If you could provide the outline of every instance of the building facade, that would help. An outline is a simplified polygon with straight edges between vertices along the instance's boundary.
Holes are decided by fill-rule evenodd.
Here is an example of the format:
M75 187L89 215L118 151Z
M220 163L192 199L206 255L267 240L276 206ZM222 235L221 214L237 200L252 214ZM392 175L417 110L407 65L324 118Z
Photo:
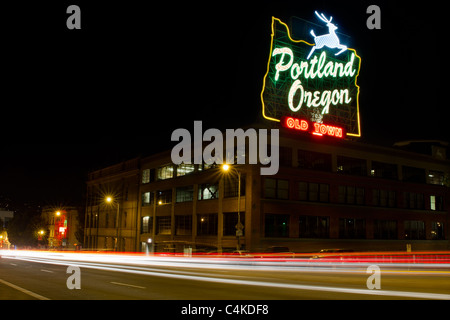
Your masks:
M46 228L40 238L41 240L46 240L45 246L50 249L58 249L75 250L80 247L79 241L76 236L76 233L79 227L78 210L72 207L62 208L56 208L52 206L45 206L42 210L41 217L46 227Z
M413 250L449 250L449 193L448 180L450 165L447 155L448 145L438 144L431 147L429 155L406 151L398 147L388 148L352 141L292 133L283 127L280 131L280 170L275 176L260 176L260 165L232 165L232 170L225 172L217 165L195 164L173 165L170 151L145 158L136 158L89 174L84 247L95 250L179 252L191 247L194 251L231 251L239 248L261 253L272 246L284 246L295 252L312 252L327 248L338 248L358 251L393 250L405 251L409 244ZM241 187L239 197L239 174ZM114 201L105 201L108 196ZM239 228L239 218L243 228Z

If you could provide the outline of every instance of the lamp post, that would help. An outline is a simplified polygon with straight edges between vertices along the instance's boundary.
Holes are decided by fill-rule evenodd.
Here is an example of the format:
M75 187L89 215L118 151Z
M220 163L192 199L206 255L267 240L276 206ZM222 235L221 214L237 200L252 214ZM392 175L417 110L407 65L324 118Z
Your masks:
M233 169L237 172L238 178L238 222L236 226L237 231L236 232L237 240L238 238L237 250L241 249L240 238L243 234L243 231L244 227L241 222L240 210L241 200L241 172L235 168ZM225 172L229 172L232 168L229 164L224 164L221 169Z
M119 231L120 227L119 224L120 204L121 203L117 202L117 206L116 223L116 233L115 246L114 250L117 252L118 251L119 235ZM105 199L105 202L109 204L113 204L114 200L113 197L109 196L108 195Z
M38 231L38 245L39 249L41 249L43 238L44 234L45 236L45 231L41 229L41 230Z

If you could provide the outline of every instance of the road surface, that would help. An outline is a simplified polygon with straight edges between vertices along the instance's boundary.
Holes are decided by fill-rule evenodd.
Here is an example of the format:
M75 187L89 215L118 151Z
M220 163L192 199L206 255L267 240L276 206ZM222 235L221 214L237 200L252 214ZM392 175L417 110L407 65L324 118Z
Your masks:
M0 252L0 299L19 300L261 300L348 299L352 300L367 299L439 299L450 300L450 269L448 265L396 265L386 264L380 265L380 289L368 289L367 282L372 273L367 273L367 265L350 265L292 260L260 259L159 257L121 256L84 255L49 253L33 253L17 255L12 251L7 254ZM79 268L79 274L67 271L70 266ZM80 289L69 289L78 282Z

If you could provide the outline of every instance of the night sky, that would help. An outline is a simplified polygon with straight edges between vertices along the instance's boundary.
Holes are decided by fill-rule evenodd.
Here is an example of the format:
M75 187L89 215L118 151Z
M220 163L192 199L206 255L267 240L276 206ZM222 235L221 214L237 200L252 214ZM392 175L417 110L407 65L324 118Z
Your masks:
M446 111L444 77L448 59L443 25L447 15L444 2L366 1L259 1L244 5L240 2L171 2L165 5L159 2L113 1L62 1L9 5L2 9L5 16L1 23L4 35L2 76L5 80L2 86L2 138L0 162L0 193L19 201L34 201L46 204L58 203L81 204L88 171L139 155L147 155L172 148L170 137L173 130L182 127L193 131L193 120L203 120L203 128L236 128L261 119L260 95L270 47L271 16L287 21L293 16L315 21L314 10L333 16L341 32L351 36L351 46L363 58L359 77L362 141L390 146L394 141L414 139L449 140L445 128ZM72 3L81 7L81 30L67 30L66 25L66 9ZM381 30L368 30L366 8L373 3L381 7Z

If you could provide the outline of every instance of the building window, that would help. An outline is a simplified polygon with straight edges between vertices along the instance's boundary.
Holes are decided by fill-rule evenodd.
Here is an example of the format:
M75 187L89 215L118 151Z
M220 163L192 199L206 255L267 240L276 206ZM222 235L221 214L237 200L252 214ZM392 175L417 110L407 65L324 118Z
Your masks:
M432 195L430 197L430 210L431 210L435 211L436 209L436 196Z
M265 181L265 198L280 199L289 199L289 181L287 180L278 179L266 178Z
M430 210L437 211L442 211L443 209L443 198L444 197L440 196L431 195L430 198Z
M192 235L192 215L182 215L178 216L179 215L175 216L175 234L180 236L187 235Z
M365 239L366 237L366 230L365 219L344 218L340 218L339 221L339 238L344 239Z
M395 164L390 164L381 162L373 161L372 163L371 176L379 178L388 179L392 179L397 180L398 178L398 174L397 165Z
M218 231L218 215L216 214L203 214L197 216L197 235L201 236L216 235L217 235Z
M299 200L303 201L324 202L329 202L329 184L323 184L307 182L299 182Z
M374 239L398 239L398 234L397 221L393 220L374 220Z
M184 186L186 187L182 187L176 188L176 203L185 202L193 201L193 192L194 194L193 186Z
M142 194L142 207L149 206L153 203L153 193L151 192L145 192L143 193Z
M403 181L406 182L420 183L424 183L426 182L425 169L412 167L407 166L403 166L402 169Z
M431 222L431 239L434 240L445 240L444 223L442 222L438 222L435 221Z
M207 170L213 168L217 167L217 164L216 163L208 164L204 162L202 164L198 165L198 170L199 172Z
M325 216L299 216L299 238L329 238L329 228L330 224L329 222L330 218Z
M159 235L170 235L171 233L171 217L169 216L163 216L161 217L157 217L156 220L156 233Z
M394 191L390 191L377 189L373 189L372 195L373 195L372 199L372 203L374 206L391 207L396 207L396 192Z
M149 216L145 216L147 217L142 217L141 222L141 234L146 233L151 233L152 225L151 220L152 222L152 218Z
M281 147L280 145L279 150L279 165L282 166L288 167L292 167L292 149L289 147Z
M232 197L238 197L239 183L239 179L240 178L232 176L234 177L225 177L224 182L224 196L225 198ZM241 174L241 196L245 196L246 184L245 176Z
M339 203L351 204L364 205L365 203L364 199L365 195L364 188L359 187L347 186L339 186L338 190L339 194L338 195L338 199Z
M160 205L168 204L172 203L172 189L168 189L170 190L157 191L157 204Z
M173 178L174 169L172 164L158 168L157 171L157 176L158 180L164 180Z
M150 173L151 169L146 169L142 171L142 184L150 183Z
M198 196L198 200L204 200L217 199L219 195L219 189L218 184L201 184L203 185L199 185Z
M277 179L267 178L265 180L265 197L268 198L276 198L277 192Z
M265 237L289 237L289 224L290 216L282 214L265 214Z
M408 192L405 192L404 195L405 207L411 209L421 209L419 210L425 209L424 202L424 194Z
M195 169L195 165L193 164L184 164L184 163L177 166L177 177L178 177L193 173Z
M440 186L444 185L445 178L445 174L443 172L430 170L428 176L428 182L429 184L442 185Z
M229 212L227 213L223 213L223 235L226 236L236 236L236 232L237 230L236 226L238 225L238 213L236 212ZM245 213L241 212L240 215L240 220L242 225L245 225ZM245 234L245 229L244 227L243 234L244 236Z
M366 176L367 174L367 164L366 160L342 156L337 156L337 168L339 173L347 174L349 175Z
M298 167L304 169L323 171L330 172L332 171L332 159L331 154L327 154L303 150L298 150Z
M406 220L405 222L404 220L404 225L405 239L410 240L422 240L426 239L425 230L425 223L424 221L416 220Z

